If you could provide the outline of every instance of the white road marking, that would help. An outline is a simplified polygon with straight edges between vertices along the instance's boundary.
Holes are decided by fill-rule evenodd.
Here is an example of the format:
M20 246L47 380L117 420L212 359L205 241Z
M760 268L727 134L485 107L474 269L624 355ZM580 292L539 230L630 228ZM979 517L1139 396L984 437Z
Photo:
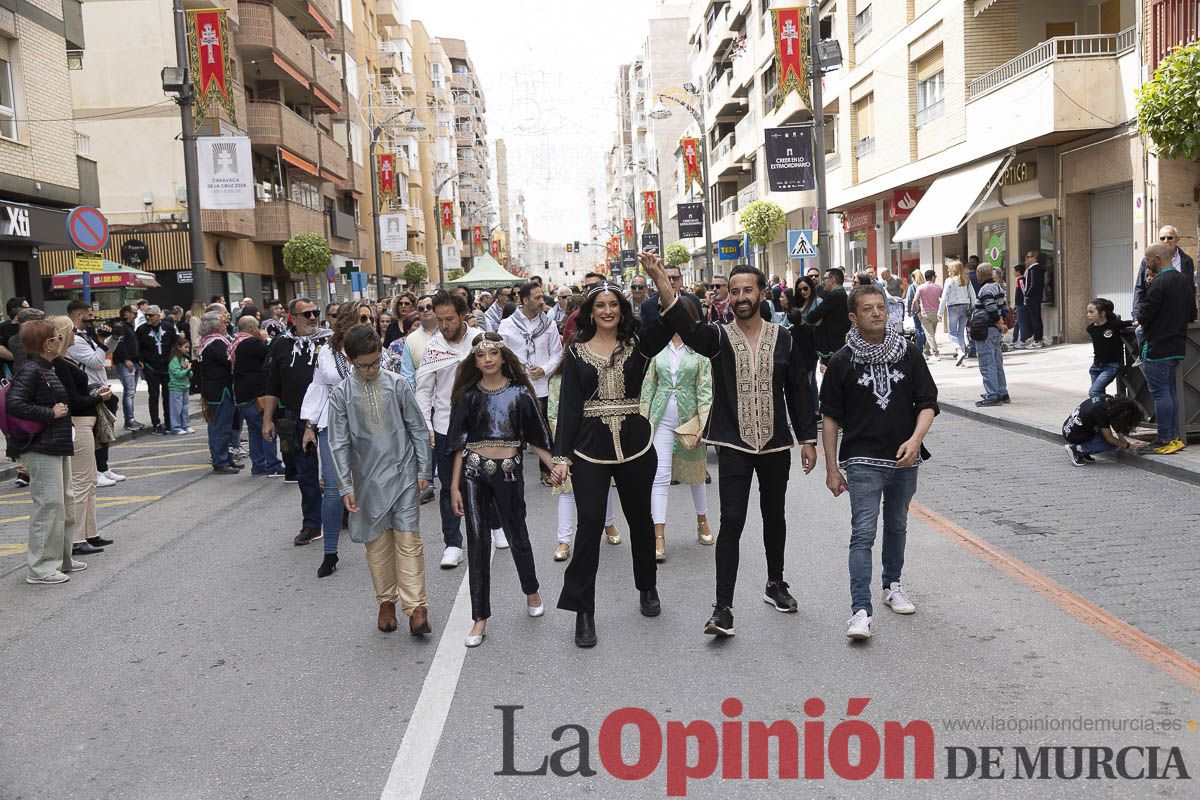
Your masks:
M420 800L458 685L467 650L461 637L470 631L471 623L469 574L464 576L455 598L453 606L389 774L380 800Z

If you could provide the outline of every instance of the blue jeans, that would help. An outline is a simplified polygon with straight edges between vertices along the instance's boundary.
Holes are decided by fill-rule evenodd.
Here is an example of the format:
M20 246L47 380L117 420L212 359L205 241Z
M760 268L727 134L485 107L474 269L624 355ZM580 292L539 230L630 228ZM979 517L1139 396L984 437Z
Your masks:
M926 335L919 316L920 315L910 314L910 318L913 320L915 329L915 342L924 352L926 348Z
M1090 455L1115 450L1115 446L1108 442L1106 438L1101 434L1097 434L1094 438L1087 442L1080 444L1074 446L1077 452Z
M947 317L950 336L961 352L968 352L968 344L966 334L966 327L968 312L970 308L966 303L947 306Z
M132 370L126 367L123 361L117 361L115 368L116 374L123 388L122 401L122 406L124 418L124 424L128 427L134 420L134 400L137 384L140 377L140 368L136 363Z
M208 424L208 440L210 451L211 463L214 468L230 465L231 459L229 451L232 441L232 422L235 406L229 391L225 390L219 403L208 403L213 418Z
M186 430L189 426L189 393L185 390L170 390L169 397L170 417L174 426L170 432L180 432Z
M344 512L344 505L338 489L338 481L329 446L327 429L323 429L318 432L321 476L323 483L323 489L321 505L321 515L324 550L324 554L336 554Z
M1179 437L1178 418L1178 402L1175 376L1179 360L1161 361L1143 360L1142 371L1154 400L1158 444L1164 444Z
M918 467L892 468L861 464L851 464L845 469L851 505L851 535L849 549L849 562L852 614L862 609L872 616L871 590L872 554L882 505L883 524L882 561L882 584L885 589L893 582L900 582L903 567L909 504L916 491Z
M305 453L302 448L302 439L304 426L294 414L287 414L288 418L297 422L296 429L292 444L293 458L298 486L301 495L302 527L317 530L322 528L322 495L320 481L320 474L317 447L310 453Z
M1109 363L1105 364L1093 364L1088 371L1092 381L1089 391L1089 397L1096 397L1103 396L1107 387L1115 380L1121 365L1117 363Z
M249 403L239 404L238 408L246 423L248 430L249 449L252 475L264 475L270 473L278 473L283 471L283 466L278 456L275 443L264 440L262 436L263 415L254 401Z
M437 465L437 471L440 483L440 512L442 524L443 540L446 547L462 547L462 535L459 519L453 512L450 489L453 477L453 466L454 462L453 453L447 456L445 452L448 439L447 435L435 432L435 447L434 460Z
M986 340L976 340L979 366L983 381L985 393L988 399L999 399L1008 394L1001 349L1001 335L999 329L995 327L989 327Z

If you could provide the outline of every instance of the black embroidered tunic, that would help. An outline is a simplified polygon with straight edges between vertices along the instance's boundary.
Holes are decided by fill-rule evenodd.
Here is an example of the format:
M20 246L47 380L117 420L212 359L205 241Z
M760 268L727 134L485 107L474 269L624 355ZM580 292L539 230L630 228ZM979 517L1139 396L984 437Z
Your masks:
M477 385L464 393L452 410L447 437L447 449L450 454L468 448L495 446L522 449L526 444L550 450L550 434L537 402L528 387L514 382L499 389L489 390Z

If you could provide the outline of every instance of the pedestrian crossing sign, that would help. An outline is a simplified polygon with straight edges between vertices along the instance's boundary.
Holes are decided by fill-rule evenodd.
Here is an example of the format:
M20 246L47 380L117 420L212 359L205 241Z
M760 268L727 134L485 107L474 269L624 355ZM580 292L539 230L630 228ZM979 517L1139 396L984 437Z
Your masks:
M813 229L801 229L797 230L789 230L787 234L788 254L789 259L801 260L814 257L818 254L814 242L815 238Z

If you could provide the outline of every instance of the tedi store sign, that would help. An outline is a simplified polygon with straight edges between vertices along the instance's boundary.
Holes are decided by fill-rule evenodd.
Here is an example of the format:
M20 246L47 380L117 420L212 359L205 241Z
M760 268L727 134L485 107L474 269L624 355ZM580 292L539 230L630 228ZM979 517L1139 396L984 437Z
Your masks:
M644 708L624 706L606 715L595 734L582 724L568 723L554 727L545 746L537 747L526 730L517 735L524 705L496 705L502 734L501 765L493 774L501 778L524 777L595 778L601 770L619 781L664 780L666 797L686 797L693 782L714 778L724 781L861 781L871 778L899 781L968 780L1187 780L1191 778L1179 746L1101 746L1085 744L1028 746L1006 742L987 746L938 745L932 724L924 720L870 722L865 717L871 698L847 698L844 708L827 709L826 701L812 696L802 704L804 719L749 720L742 700L731 697L720 703L719 719L663 720ZM943 731L964 730L942 720ZM826 720L827 711L838 721Z

